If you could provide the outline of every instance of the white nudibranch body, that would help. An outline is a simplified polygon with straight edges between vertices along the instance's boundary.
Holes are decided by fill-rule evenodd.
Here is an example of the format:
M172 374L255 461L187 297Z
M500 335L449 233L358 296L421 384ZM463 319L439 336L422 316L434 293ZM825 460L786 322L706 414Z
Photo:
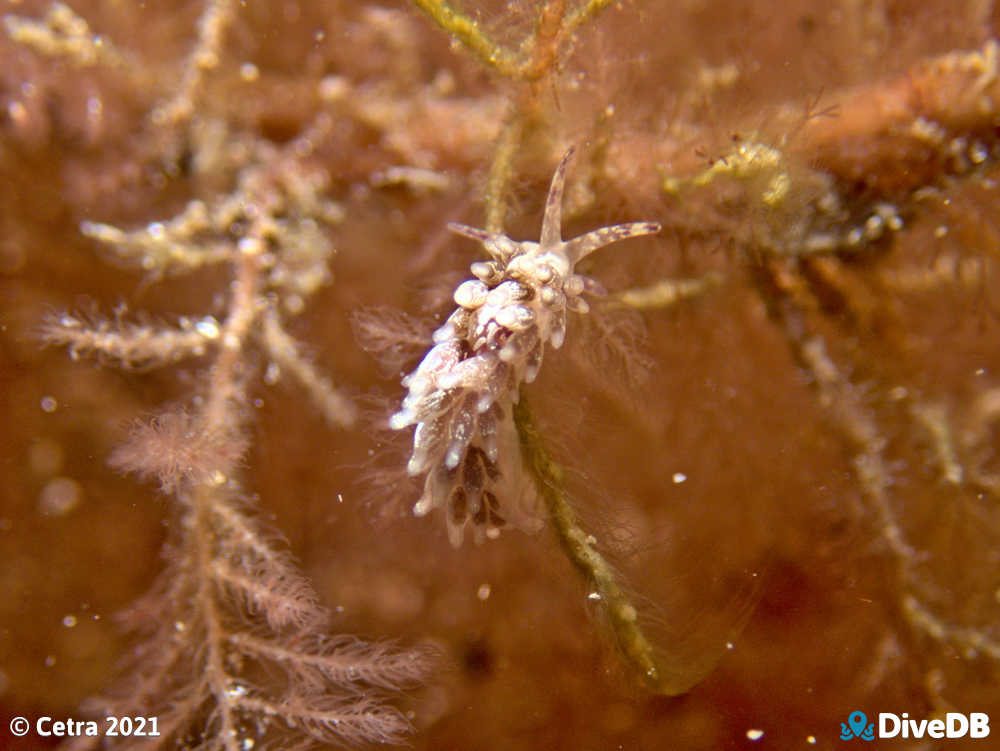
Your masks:
M413 508L419 517L436 508L445 508L450 542L457 547L462 543L466 525L471 523L476 541L496 537L507 522L532 531L540 525L533 494L509 486L513 472L503 473L504 461L519 461L511 410L521 383L531 383L538 374L546 343L558 350L565 340L567 310L584 313L590 309L582 293L603 294L605 289L595 280L573 273L577 262L599 248L624 239L657 233L662 227L653 221L603 227L567 241L561 239L561 205L567 166L572 155L571 148L557 166L548 195L539 242L517 242L505 236L458 224L448 224L451 231L480 241L492 259L470 266L475 278L464 282L453 292L457 308L433 336L434 344L417 368L401 381L410 390L389 425L397 430L416 425L408 471L411 476L426 475L423 494ZM501 506L497 491L504 480L515 497Z

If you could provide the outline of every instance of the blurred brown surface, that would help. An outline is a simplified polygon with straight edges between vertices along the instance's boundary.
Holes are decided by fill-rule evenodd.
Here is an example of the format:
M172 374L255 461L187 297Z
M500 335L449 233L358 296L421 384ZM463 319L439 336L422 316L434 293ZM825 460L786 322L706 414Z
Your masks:
M947 711L1000 713L997 660L930 637L906 618L898 569L856 479L852 455L769 306L753 240L766 220L709 187L691 205L656 188L664 174L689 175L731 150L734 135L802 148L800 169L829 168L850 202L896 201L906 225L870 252L799 268L815 307L804 316L869 406L887 442L893 508L920 558L918 572L939 618L999 641L997 495L943 479L933 442L913 416L921 405L939 405L950 415L965 473L999 471L987 400L1000 384L995 264L1000 244L995 150L976 170L958 174L932 159L910 180L895 179L892 140L871 126L838 141L837 110L850 111L853 92L902 79L925 58L978 49L998 31L990 3L623 2L582 29L541 101L552 140L607 145L615 175L577 171L579 212L569 212L566 235L618 221L659 219L667 227L659 238L606 249L586 271L612 289L720 271L724 284L673 308L641 314L652 375L634 387L615 358L595 356L602 333L590 322L572 320L566 349L548 353L541 377L527 391L560 457L574 474L584 516L632 586L667 654L695 661L683 639L738 623L736 602L757 604L712 675L683 698L650 697L620 667L580 584L548 530L453 551L440 518L412 519L414 488L371 428L332 432L292 387L261 385L245 481L334 614L337 632L439 641L452 664L413 698L416 749L626 750L839 748L840 725L854 709L924 716ZM145 113L174 86L201 4L74 2L91 27L143 61L153 82L138 90L119 73L79 68L0 39L0 285L0 747L39 748L37 737L15 742L6 728L10 715L67 717L111 680L123 649L113 617L152 583L171 510L154 489L115 475L104 463L129 420L191 395L198 363L150 373L125 373L40 347L34 333L45 313L67 309L112 311L119 303L163 317L215 311L226 281L215 272L153 282L107 263L107 254L77 231L84 218L132 227L174 215L188 198L227 187L162 175ZM366 403L400 399L402 390L355 341L348 317L363 306L388 306L438 316L478 250L442 231L448 220L481 226L482 182L510 84L492 78L407 5L301 1L254 4L238 12L204 101L213 116L279 141L295 136L324 108L334 127L317 156L348 216L335 230L334 281L292 326L323 368ZM553 161L526 154L514 162L515 198L507 233L534 238ZM531 29L534 3L483 3L481 18L498 39ZM372 184L371 174L396 164L434 169L450 178L444 191ZM831 110L822 146L796 139L781 108L804 111L816 100ZM340 76L349 88L346 100L324 106L315 90L325 76ZM986 118L968 129L992 149L1000 131ZM970 274L931 273L944 259L967 260ZM7 3L3 11L39 18L44 3ZM837 167L849 162L869 170L864 181ZM916 186L934 186L934 200L912 198ZM924 286L885 281L924 273ZM966 740L946 742L949 749L990 747ZM239 71L250 60L260 73L252 82ZM86 114L96 96L101 115Z

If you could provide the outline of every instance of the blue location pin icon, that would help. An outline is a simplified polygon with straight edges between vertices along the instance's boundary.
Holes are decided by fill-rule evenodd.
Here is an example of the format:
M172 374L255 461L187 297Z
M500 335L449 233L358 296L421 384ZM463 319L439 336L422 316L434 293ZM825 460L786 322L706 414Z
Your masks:
M855 711L848 716L848 723L853 732L855 737L861 737L865 729L867 722L866 716L863 712Z

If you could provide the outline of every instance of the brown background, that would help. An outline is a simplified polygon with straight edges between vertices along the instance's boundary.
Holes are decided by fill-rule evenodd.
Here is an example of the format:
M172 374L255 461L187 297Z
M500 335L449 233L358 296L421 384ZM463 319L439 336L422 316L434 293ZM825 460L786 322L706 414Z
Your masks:
M994 158L965 174L897 149L876 123L848 132L853 97L903 80L927 57L977 49L998 30L992 3L979 2L685 2L623 2L601 14L568 44L539 96L545 128L514 164L515 191L506 229L515 238L535 238L550 170L564 144L607 145L616 174L592 176L566 223L566 236L618 221L656 219L667 225L661 236L604 249L586 269L612 289L717 271L725 282L697 299L635 318L604 313L603 324L646 332L630 358L651 361L650 375L634 384L592 321L572 320L566 349L548 354L542 376L527 390L547 434L573 475L582 513L626 577L665 652L683 667L720 655L718 669L684 698L651 697L623 671L576 576L548 530L453 551L440 518L413 519L408 510L417 493L400 471L405 444L386 446L371 428L332 432L294 387L261 386L245 480L334 615L336 631L439 642L450 663L410 697L417 749L832 749L848 712L991 712L1000 725L996 662L930 638L904 618L897 569L854 477L852 455L768 308L755 238L769 218L711 186L686 202L656 189L662 174L692 175L748 137L792 150L799 170L829 169L843 197L861 207L886 199L901 207L906 226L888 242L834 261L834 280L805 278L819 302L809 320L872 411L888 442L893 510L921 558L920 573L941 619L997 636L997 497L942 482L932 446L904 405L942 404L958 431L1000 375L995 265L1000 239ZM77 228L84 218L132 227L174 215L187 199L228 189L180 177L162 181L144 116L177 83L201 4L107 0L72 4L93 27L148 66L152 82L138 89L121 74L78 69L0 38L0 227L0 747L32 748L38 741L13 742L5 727L11 715L72 717L79 702L106 686L124 649L112 616L148 588L159 568L169 502L104 464L129 420L191 394L201 372L198 361L147 373L125 373L41 348L34 333L47 311L110 310L119 303L160 316L217 312L226 274L214 271L150 284L136 272L115 267ZM389 306L428 316L447 310L446 294L480 255L472 244L442 232L448 220L481 226L483 178L511 84L495 78L406 3L385 3L386 18L360 2L251 2L226 35L223 64L207 81L206 111L280 142L295 136L322 107L334 115L334 132L317 155L348 215L333 231L335 279L290 327L324 369L379 415L403 393L354 339L349 316L365 306ZM890 270L929 270L942 256L972 260L976 282L942 278L918 292L883 284ZM475 4L487 29L511 45L532 28L533 2ZM445 191L373 186L371 173L398 164L427 166L449 176ZM800 140L788 113L829 108L827 153ZM75 482L80 502L63 515L46 512L44 491L59 477ZM342 76L351 88L346 102L322 106L315 91L327 75ZM992 431L959 460L996 464ZM984 116L967 130L992 147L997 128ZM24 118L9 115L26 81L35 87ZM39 17L43 3L4 3L4 10ZM735 81L711 86L704 71L735 70ZM731 651L718 647L753 603ZM259 66L258 82L240 80L244 60ZM86 99L101 98L102 117L87 119ZM921 185L941 191L934 202L912 198ZM988 747L955 740L942 748ZM435 93L446 73L451 93Z

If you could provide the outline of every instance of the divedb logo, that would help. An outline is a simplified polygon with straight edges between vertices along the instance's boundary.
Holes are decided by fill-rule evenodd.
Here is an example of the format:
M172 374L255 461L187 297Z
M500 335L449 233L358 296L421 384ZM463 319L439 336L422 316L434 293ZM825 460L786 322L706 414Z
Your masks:
M876 734L876 722L869 722L865 713L856 710L850 713L846 723L840 723L841 728L840 739L845 741L857 739L864 741L872 741L877 737L881 739L899 738L904 739L945 739L966 738L979 739L988 737L990 733L989 716L985 713L974 712L966 714L949 711L944 718L912 720L908 714L878 713Z

